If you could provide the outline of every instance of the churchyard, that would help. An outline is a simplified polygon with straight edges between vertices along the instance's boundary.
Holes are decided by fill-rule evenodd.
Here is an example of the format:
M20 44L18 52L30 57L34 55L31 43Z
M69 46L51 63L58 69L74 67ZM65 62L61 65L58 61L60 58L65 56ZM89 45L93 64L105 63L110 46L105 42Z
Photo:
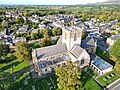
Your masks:
M30 70L28 70L29 65L30 65L28 61L23 61L15 60L8 63L5 63L1 64L0 68L4 71L6 72L10 72L11 74L14 73L19 73L14 76L13 77L13 82L11 82L11 85L8 90L56 90L57 88L57 77L54 75L41 79L37 80L34 80L32 74ZM86 89L87 90L88 90L93 87L94 87L93 90L100 90L101 88L90 76L85 73L82 73L81 78L82 87Z

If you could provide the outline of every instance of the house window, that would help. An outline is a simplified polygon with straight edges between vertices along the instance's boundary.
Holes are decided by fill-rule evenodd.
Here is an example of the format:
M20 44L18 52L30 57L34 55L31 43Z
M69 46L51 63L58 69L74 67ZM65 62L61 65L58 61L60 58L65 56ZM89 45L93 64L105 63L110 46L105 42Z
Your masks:
M81 60L81 65L85 64L84 63L84 59Z
M78 40L77 39L77 35L75 33L74 37L74 41Z

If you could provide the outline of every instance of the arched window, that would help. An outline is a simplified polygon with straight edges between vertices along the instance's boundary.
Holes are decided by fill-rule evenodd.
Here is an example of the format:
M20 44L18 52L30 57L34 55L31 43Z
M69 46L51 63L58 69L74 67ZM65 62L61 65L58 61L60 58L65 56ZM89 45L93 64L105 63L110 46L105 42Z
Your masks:
M78 40L77 39L77 35L75 33L74 37L74 41Z

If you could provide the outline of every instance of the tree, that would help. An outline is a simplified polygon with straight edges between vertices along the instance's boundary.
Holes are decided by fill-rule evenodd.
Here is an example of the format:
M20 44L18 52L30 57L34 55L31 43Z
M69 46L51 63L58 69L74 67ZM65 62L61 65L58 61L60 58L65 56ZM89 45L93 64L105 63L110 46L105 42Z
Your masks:
M48 32L46 32L44 33L44 37L41 41L41 45L40 43L41 47L52 45L51 44L51 38L48 34Z
M6 59L7 54L11 51L10 50L9 45L7 45L1 41L0 42L0 62L5 59Z
M15 44L16 52L15 54L16 56L19 60L30 60L30 51L28 43L24 41L19 41Z
M61 35L62 33L62 29L58 27L57 28L53 28L52 33L53 35L58 36L56 35Z
M110 34L114 35L117 33L113 32Z
M9 25L8 24L6 21L3 21L1 24L2 27L5 28Z
M119 35L120 33L120 28L118 31Z
M45 28L41 30L40 29L40 33L43 37L45 35L43 34L49 30Z
M39 34L37 33L33 33L32 32L31 37L32 40L37 39L39 38Z
M13 80L9 72L3 72L0 68L0 90L5 90L10 86L13 81Z
M66 90L76 90L80 88L80 83L81 85L80 78L81 73L77 66L70 61L67 61L66 65L60 66L58 66L55 68L56 74L58 77L57 82L58 80L58 84L57 84L59 89Z
M118 38L114 44L110 49L110 55L114 56L116 59L120 61L120 38Z
M22 17L18 17L16 20L16 23L19 24L23 24L24 23L24 19Z

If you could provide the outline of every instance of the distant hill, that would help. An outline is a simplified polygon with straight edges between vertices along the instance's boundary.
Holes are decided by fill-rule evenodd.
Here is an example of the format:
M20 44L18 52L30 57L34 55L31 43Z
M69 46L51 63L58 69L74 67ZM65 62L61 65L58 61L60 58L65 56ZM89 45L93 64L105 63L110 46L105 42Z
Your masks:
M119 3L120 5L120 0L108 0L102 3L114 3L118 4Z
M104 2L100 2L96 4L120 4L120 0L107 0Z
M119 4L120 6L120 0L107 0L103 2L93 3L89 3L86 5L101 5L102 3L102 5L106 4L104 5L109 4Z

